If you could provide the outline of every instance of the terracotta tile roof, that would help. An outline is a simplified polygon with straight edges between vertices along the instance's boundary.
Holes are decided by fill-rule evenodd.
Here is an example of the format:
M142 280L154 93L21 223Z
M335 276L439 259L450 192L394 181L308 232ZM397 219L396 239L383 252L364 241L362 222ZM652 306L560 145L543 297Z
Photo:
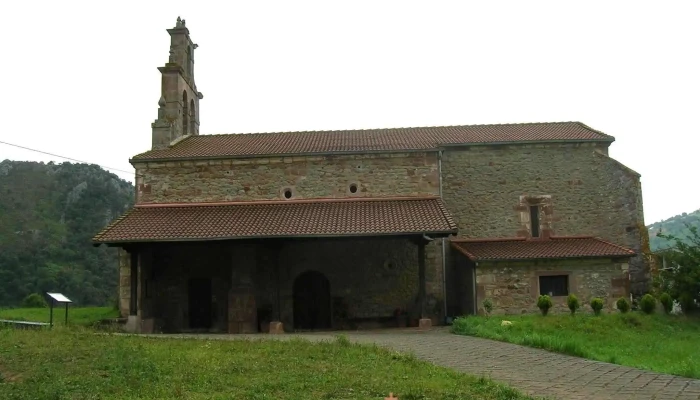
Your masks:
M450 242L455 249L474 261L480 261L544 259L608 257L630 257L636 255L633 250L590 236L579 236L577 237L553 237L549 239L534 239L517 238L495 239L454 239Z
M383 199L358 199L282 201L208 204L144 205L134 207L93 238L94 243L207 240L254 238L293 237L372 236L407 234L456 234L457 226L439 198L387 198Z
M613 137L595 130L579 122L562 122L560 123L536 123L454 126L381 129L264 133L213 135L200 135L187 138L166 149L149 151L135 156L131 160L212 157L239 157L290 154L336 153L353 152L431 150L443 145L476 144L539 141L614 141Z

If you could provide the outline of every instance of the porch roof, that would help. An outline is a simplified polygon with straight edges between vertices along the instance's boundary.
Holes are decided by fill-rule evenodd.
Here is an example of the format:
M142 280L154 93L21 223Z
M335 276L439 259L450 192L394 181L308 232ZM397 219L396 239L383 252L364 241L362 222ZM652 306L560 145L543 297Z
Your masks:
M113 222L93 238L94 245L142 242L171 241L198 241L263 238L322 237L411 235L425 234L445 237L458 231L456 225L440 198L410 197L403 198L346 199L320 199L289 201L264 201L229 203L161 204L137 205Z
M569 236L567 237L552 237L544 239L511 238L491 239L455 239L451 240L452 247L473 261L495 261L541 259L590 258L615 257L633 257L636 253L632 250L592 236Z

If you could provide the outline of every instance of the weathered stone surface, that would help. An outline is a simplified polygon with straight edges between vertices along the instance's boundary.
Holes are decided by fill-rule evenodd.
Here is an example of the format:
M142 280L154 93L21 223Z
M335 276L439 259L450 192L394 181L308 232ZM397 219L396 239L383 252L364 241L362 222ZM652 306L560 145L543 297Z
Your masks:
M515 314L539 312L536 303L539 294L539 276L556 274L569 275L569 293L575 294L581 303L583 312L591 312L590 301L593 297L601 297L606 305L605 309L609 311L614 309L616 300L621 297L628 297L629 294L625 287L614 286L628 280L626 264L608 259L573 260L553 260L502 262L480 262L476 268L477 290L477 304L479 311L483 314L483 301L488 298L492 301L494 314ZM565 296L554 296L552 300L554 305L550 312L569 312Z
M424 330L429 330L432 326L432 320L428 318L423 318L419 320L419 329Z
M284 189L292 189L293 199L431 195L439 196L439 177L436 153L411 153L409 154L351 155L319 157L269 158L256 158L240 160L182 161L175 163L153 163L143 162L136 164L137 174L137 203L201 202L268 200L284 200ZM350 193L350 184L357 185L357 193Z
M284 332L284 325L282 322L276 321L272 321L274 322L270 322L269 329L269 333L272 334L283 334Z
M119 310L121 318L129 315L131 294L130 293L131 285L130 281L131 277L131 261L130 254L122 248L118 249L119 265Z
M551 227L553 236L592 235L632 249L641 254L631 260L630 267L632 290L636 293L644 291L648 280L648 267L642 253L648 250L648 235L644 225L640 179L636 173L606 155L608 150L591 144L562 144L540 145L476 146L463 150L445 151L442 159L443 199L458 225L462 237L485 238L521 236L528 231L529 216L523 214L521 196L552 196L542 215L543 226Z

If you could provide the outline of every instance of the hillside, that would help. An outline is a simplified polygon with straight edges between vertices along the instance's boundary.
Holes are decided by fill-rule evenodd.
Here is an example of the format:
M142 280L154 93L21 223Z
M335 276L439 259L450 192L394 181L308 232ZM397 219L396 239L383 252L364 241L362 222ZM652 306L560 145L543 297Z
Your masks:
M670 247L673 244L667 240L657 236L660 233L673 235L680 238L684 238L689 233L686 224L700 228L700 209L693 212L674 216L665 220L648 225L650 244L652 251L663 249Z
M134 190L130 183L95 165L86 164L21 162L7 160L0 162L0 306L18 305L26 295L35 292L58 291L65 294L79 305L103 305L112 304L117 294L118 273L116 249L103 246L96 248L89 242L92 236L133 204Z

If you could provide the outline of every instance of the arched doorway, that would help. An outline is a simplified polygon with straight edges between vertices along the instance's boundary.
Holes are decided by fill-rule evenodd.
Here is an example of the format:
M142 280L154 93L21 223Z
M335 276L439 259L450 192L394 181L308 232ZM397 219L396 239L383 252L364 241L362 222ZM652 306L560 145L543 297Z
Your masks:
M293 287L293 308L294 328L301 330L308 330L331 329L331 306L330 285L328 280L322 273L315 271L308 271L301 274L295 279Z

